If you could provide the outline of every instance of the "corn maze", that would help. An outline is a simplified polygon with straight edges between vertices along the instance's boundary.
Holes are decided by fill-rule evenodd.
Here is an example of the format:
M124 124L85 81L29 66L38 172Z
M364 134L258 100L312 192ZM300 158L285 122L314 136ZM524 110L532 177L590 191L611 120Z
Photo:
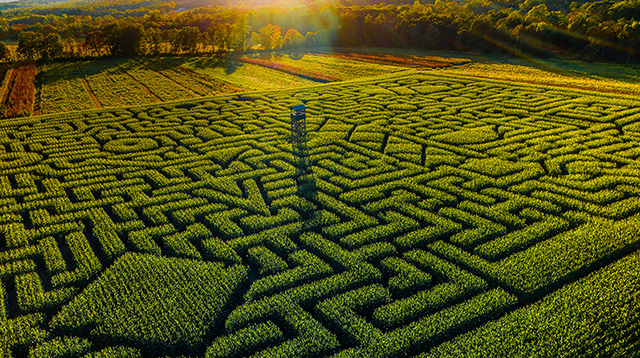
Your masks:
M7 357L331 357L383 357L418 356L488 323L537 302L558 290L634 254L640 244L640 102L633 97L469 78L413 70L370 79L271 92L237 94L171 103L15 119L0 124L0 293L0 353ZM289 105L301 103L307 104L308 142L293 146L289 141ZM632 317L625 336L631 343L640 335L636 321Z

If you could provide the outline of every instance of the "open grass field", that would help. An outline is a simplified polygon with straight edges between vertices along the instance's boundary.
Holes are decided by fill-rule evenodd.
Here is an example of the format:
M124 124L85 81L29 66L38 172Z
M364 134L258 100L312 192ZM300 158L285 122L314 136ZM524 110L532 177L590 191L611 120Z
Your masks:
M341 80L346 80L379 75L401 71L406 69L404 65L390 65L383 63L378 63L363 61L345 59L339 54L334 53L328 54L304 53L285 54L263 58L259 56L246 56L239 59L247 63L254 63L266 67L276 69L288 73L305 77L312 80L320 82L331 82Z
M408 68L441 71L455 75L590 90L600 92L640 95L637 74L627 66L607 64L586 64L574 61L547 60L543 61L507 60L514 63L501 63L502 58L488 59L472 54L463 54L431 52L419 52L402 55L391 50L381 53L374 49L361 49L357 52L346 52L354 49L344 49L342 53L319 50L314 52L283 52L266 56L257 54L225 59L207 57L165 58L130 60L123 59L88 61L80 63L59 63L44 65L39 68L41 76L40 110L42 114L59 113L69 111L181 100L227 93L306 86L321 83L356 79L404 71ZM8 86L12 70L8 68L4 86ZM20 108L10 112L18 113Z
M526 81L486 79L489 69L405 70L370 78L323 84L289 74L275 78L276 70L248 63L231 70L192 58L171 69L158 63L82 63L78 71L101 103L131 104L134 95L151 104L0 121L0 291L0 353L7 357L529 357L630 357L640 353L640 189L640 101L635 95L545 85ZM192 92L207 92L205 78L184 76L185 69L244 89L265 86L269 90L158 103L156 98L170 97L182 90L161 92L144 81L196 82ZM296 145L289 142L289 105L307 104L308 141ZM126 83L126 93L115 91L113 83Z
M121 59L88 61L80 63L58 63L41 66L41 113L46 114L94 108L113 107L180 100L226 93L307 86L321 83L355 79L403 71L410 67L416 67L416 61L424 68L466 63L463 59L428 56L371 55L357 54L331 54L320 51L319 53L282 53L271 56L251 55L223 59L208 57L162 58L130 60Z
M570 66L574 63L565 61L551 62L544 62L532 63L524 61L516 64L500 63L472 63L464 66L444 68L441 71L457 75L504 80L525 83L547 85L604 92L634 95L640 95L640 80L636 74L640 73L640 69L628 68L623 72L621 68L614 70L616 66L607 64L610 68L606 70L603 64L593 66L589 72L585 67Z
M96 107L86 86L81 72L79 67L76 63L47 64L40 68L41 74L41 80L43 84L40 94L41 108L41 112L44 114L66 112L76 110L83 110L92 109Z

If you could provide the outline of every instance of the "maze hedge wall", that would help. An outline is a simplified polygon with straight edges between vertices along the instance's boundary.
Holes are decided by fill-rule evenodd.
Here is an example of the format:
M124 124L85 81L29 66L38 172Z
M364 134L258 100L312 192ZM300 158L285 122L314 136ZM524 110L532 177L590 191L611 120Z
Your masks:
M409 71L373 79L274 92L215 97L186 102L18 119L0 123L0 293L0 353L9 357L159 357L164 356L255 357L389 357L418 355L500 317L534 307L555 292L637 250L640 239L640 101L627 97L458 77L427 72ZM294 146L288 141L288 106L299 102L308 105L309 142ZM632 349L637 332L638 309L625 312L624 338Z

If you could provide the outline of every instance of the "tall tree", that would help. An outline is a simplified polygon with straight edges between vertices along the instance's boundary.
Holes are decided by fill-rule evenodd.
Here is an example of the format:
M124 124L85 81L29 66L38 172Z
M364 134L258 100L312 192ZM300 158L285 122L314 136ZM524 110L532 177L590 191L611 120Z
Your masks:
M64 50L64 46L61 38L59 34L55 33L50 33L40 39L38 49L40 57L45 61L49 61L61 56Z
M134 23L126 21L121 21L105 26L103 32L110 47L112 54L130 57L138 55L143 52L142 46L145 33L144 27L139 23Z
M37 49L39 44L40 36L34 32L30 31L24 31L19 34L18 39L19 41L17 49L18 54L22 57L27 60L35 60L38 53Z
M273 49L278 49L282 47L282 36L280 27L272 24L269 24L260 29L259 33L261 42L263 48L268 50Z
M284 37L283 44L283 48L295 48L304 45L305 39L296 29L290 28L286 33Z
M161 46L163 42L162 31L155 27L151 27L146 30L145 37L145 41L150 47L149 51L152 55L156 55L160 54L161 50Z
M241 15L237 20L234 25L233 31L231 37L232 41L231 48L241 51L245 51L245 46L246 38L250 32L250 27L248 23L247 15Z
M200 32L197 27L184 27L178 31L174 39L174 47L184 52L194 53L196 52L199 39Z
M97 56L102 56L102 54L108 50L107 44L107 40L101 31L93 31L86 35L84 46L91 51Z

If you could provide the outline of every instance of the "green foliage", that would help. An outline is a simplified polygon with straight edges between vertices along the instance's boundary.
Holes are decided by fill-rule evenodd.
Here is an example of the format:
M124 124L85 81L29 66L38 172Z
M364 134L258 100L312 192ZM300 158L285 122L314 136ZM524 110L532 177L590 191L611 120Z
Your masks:
M313 255L305 251L297 251L289 256L288 260L297 266L290 270L277 274L263 278L253 283L249 291L245 294L245 298L250 301L273 293L277 291L281 291L295 286L319 277L328 275L333 271L331 267ZM278 270L277 263L274 263L276 269Z
M408 262L412 263L418 267L427 269L441 277L445 277L447 281L431 287L424 285L415 287L419 291L408 297L396 300L376 309L373 314L374 322L384 327L391 328L405 324L424 314L443 308L451 302L456 301L473 293L486 289L487 285L483 280L456 267L449 263L423 251L411 251L403 256Z
M555 233L569 228L568 222L552 216L543 219L532 224L521 230L513 231L508 234L476 247L474 251L478 255L491 260L496 260L500 258L514 253L538 242L550 236Z
M115 55L130 56L137 55L142 52L142 45L145 33L144 27L140 24L122 21L106 25L103 30L106 41L110 48L111 53Z
M72 232L66 236L66 242L73 255L76 260L76 268L72 271L64 271L52 277L51 280L54 287L58 287L67 286L76 283L86 283L94 276L101 271L102 265L91 248L85 236L80 232Z
M276 342L282 339L282 331L276 325L271 322L261 323L244 328L230 335L217 339L206 351L205 357L210 358L236 356L254 351L264 347L271 343Z
M556 317L540 304L601 268L615 267L637 250L640 203L639 142L634 130L638 100L625 96L480 79L437 72L411 71L338 84L149 105L7 120L0 129L0 317L0 352L5 355L116 357L131 356L292 357L365 356L385 358L434 352L461 339L473 349L479 342L463 340L522 310L553 322L532 321L515 341L489 351L501 357L543 336L536 332L565 332L554 321L574 327L579 318L562 318L572 305L558 302ZM595 337L602 332L615 349L632 350L637 331L635 312L600 326L598 312L588 312L600 303L590 302L580 314L581 351L565 340L557 351L596 357L605 345ZM309 138L293 147L285 139L290 128L288 104L306 103ZM628 311L635 293L633 285L625 286L626 302L602 293L613 305L605 316ZM136 64L110 59L136 76L144 76ZM523 322L509 319L499 331L511 332ZM441 86L440 90L425 94L411 88ZM467 132L486 132L488 140L479 141ZM452 143L450 133L469 142ZM614 287L604 277L599 287Z
M91 344L88 340L76 337L66 337L54 338L53 340L45 342L32 349L30 349L29 356L33 358L69 358L77 356L87 352L90 348Z
M83 358L130 358L128 357L135 358L139 358L142 356L139 350L133 348L127 347L109 347L96 352L94 352L84 355Z
M63 288L54 291L44 292L41 280L36 273L32 272L16 276L15 280L17 299L19 308L21 312L26 313L41 311L47 311L53 309L63 303L71 300L77 293L77 289L73 288Z
M633 356L637 350L637 336L640 311L633 301L639 282L636 274L639 268L640 256L635 253L580 280L564 287L532 305L521 308L496 321L441 345L422 357L452 357L481 355L498 356L508 354L517 357L545 357L551 352L558 356Z
M258 247L255 247L248 250L248 255L250 259L258 268L258 272L263 276L273 274L287 269L288 267L285 261L284 261L275 254L266 248L262 246Z
M354 343L360 345L370 345L382 338L382 332L364 319L355 313L369 310L387 302L391 299L389 292L383 287L379 285L368 286L339 295L320 303L316 307L320 315L337 326L336 328L341 332L350 343Z
M443 141L450 144L470 144L483 143L497 139L498 137L497 133L494 132L491 127L480 127L482 128L465 129L458 131L437 135L432 139Z
M365 355L370 357L381 356L394 356L406 351L413 345L427 344L429 340L437 338L453 331L473 327L481 317L490 317L498 315L504 310L515 304L516 299L501 289L495 289L479 295L458 305L443 310L396 330L392 331L382 339L375 342L365 350Z
M111 141L104 145L105 150L117 153L124 153L144 151L152 150L157 148L158 146L157 142L150 138L123 138Z
M11 52L9 48L4 42L0 42L0 61L3 62L11 58Z
M425 273L402 260L398 258L391 257L385 259L380 262L381 266L390 272L392 276L388 281L389 289L402 294L409 291L418 290L427 286L431 283L431 275Z
M32 60L41 59L45 61L49 61L61 56L63 51L63 44L60 35L56 33L52 33L45 35L40 34L29 31L20 32L17 52L26 60Z
M246 279L246 270L239 266L224 270L220 265L180 259L170 259L138 254L126 254L52 319L51 325L54 330L81 333L86 325L94 326L89 333L92 339L108 344L125 344L156 352L194 351L202 347L204 337L208 334L211 322L219 320L224 306L239 284Z

